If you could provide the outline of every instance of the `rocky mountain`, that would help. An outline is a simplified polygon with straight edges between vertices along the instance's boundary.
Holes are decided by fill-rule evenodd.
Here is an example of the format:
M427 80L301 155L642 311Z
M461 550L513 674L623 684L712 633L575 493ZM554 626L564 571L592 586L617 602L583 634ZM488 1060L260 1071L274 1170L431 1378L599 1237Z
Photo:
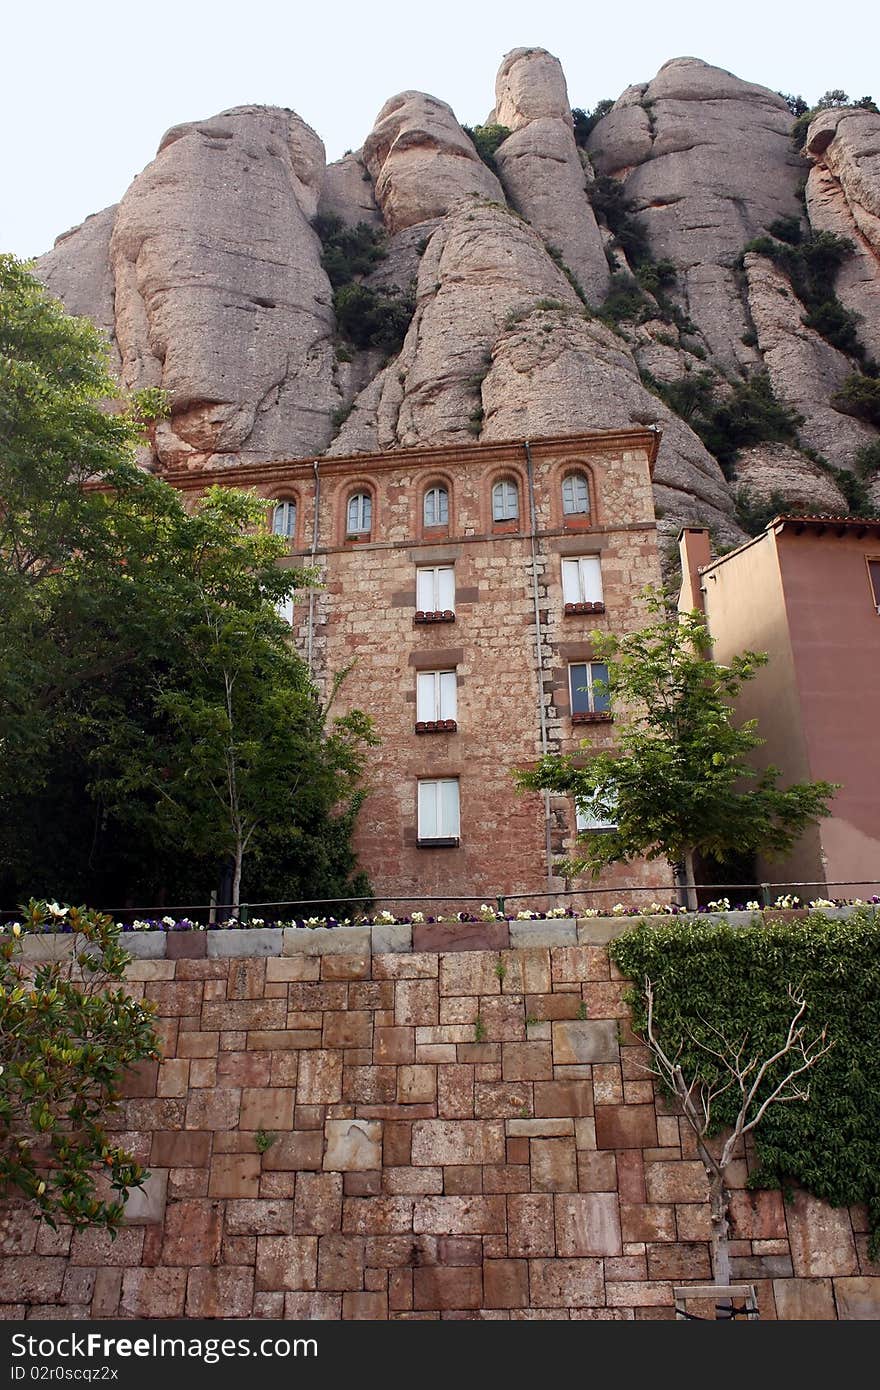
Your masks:
M693 58L672 59L650 82L630 86L604 114L572 113L562 66L544 49L517 49L503 59L486 125L469 132L437 97L407 90L386 102L361 149L328 166L319 137L293 111L248 105L172 129L119 202L60 237L37 271L71 311L90 315L109 336L114 367L125 390L161 386L170 394L171 414L157 426L150 468L171 469L507 438L652 423L663 432L655 480L661 530L701 521L729 544L777 505L824 511L880 510L880 114L868 108L836 105L796 121L788 99Z

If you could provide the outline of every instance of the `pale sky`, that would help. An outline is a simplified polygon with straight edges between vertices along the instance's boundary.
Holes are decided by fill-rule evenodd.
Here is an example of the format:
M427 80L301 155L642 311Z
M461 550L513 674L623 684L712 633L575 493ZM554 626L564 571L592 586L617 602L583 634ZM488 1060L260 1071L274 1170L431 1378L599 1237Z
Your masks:
M48 0L7 6L1 32L5 52L0 97L0 248L26 258L49 249L57 235L120 198L133 178L152 158L163 133L169 126L249 102L290 107L317 130L326 145L328 162L361 145L384 101L406 88L426 91L450 103L462 123L481 123L494 103L494 78L503 55L516 46L544 46L562 61L572 105L588 108L636 82L649 80L667 59L690 54L773 89L802 94L811 104L828 88L841 87L855 99L871 94L880 102L880 4L875 0L848 0L836 10L813 0L580 0L576 3L468 0L310 0L305 4L250 0Z

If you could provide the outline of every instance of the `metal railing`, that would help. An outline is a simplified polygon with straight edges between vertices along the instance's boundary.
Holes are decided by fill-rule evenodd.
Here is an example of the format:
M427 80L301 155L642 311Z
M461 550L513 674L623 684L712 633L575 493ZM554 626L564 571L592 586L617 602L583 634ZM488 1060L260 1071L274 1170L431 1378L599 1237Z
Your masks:
M514 916L520 904L540 903L537 912L571 906L577 914L578 904L611 908L617 902L636 907L676 900L682 905L682 890L667 883L652 886L638 883L583 888L555 893L546 891L510 892L493 888L479 894L430 895L426 894L384 896L364 895L354 897L241 903L235 918L245 924L257 917L268 922L312 917L353 918L392 910L396 916L408 916L410 911L425 911L428 916L444 915L444 909L456 906L458 911L478 915L480 907L487 906L500 916ZM804 905L821 896L842 899L880 897L880 879L868 881L803 881L695 884L695 888L703 910L710 902L727 898L732 909L756 901L763 907L773 907L780 897L794 896ZM221 923L232 916L232 907L211 902L202 904L99 907L118 921L157 920L167 917L201 923ZM15 919L21 912L21 907L0 910L0 921ZM847 889L845 893L833 894L835 888Z

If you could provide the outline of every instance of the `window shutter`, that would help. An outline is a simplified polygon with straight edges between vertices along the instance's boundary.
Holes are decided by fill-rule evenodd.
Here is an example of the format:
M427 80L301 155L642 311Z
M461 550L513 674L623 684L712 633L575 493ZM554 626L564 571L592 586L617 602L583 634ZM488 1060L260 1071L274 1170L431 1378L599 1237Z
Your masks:
M580 558L578 562L582 597L581 601L588 602L603 602L600 558L596 556L586 556Z
M450 567L441 567L437 570L438 582L437 608L442 611L447 610L454 610L455 602L454 568Z
M440 696L438 717L447 720L457 720L457 683L455 671L444 671L439 674Z
M416 608L421 611L432 611L434 607L434 598L433 569L419 568L417 574Z
M418 838L423 839L438 838L438 784L433 781L423 781L418 784Z
M445 779L439 782L441 810L441 825L440 834L444 837L459 837L459 785L456 779Z
M588 684L588 674L586 664L574 664L569 667L569 675L571 710L571 714L588 713L590 706Z
M420 672L417 676L417 721L424 721L434 720L437 716L435 710L435 672Z
M595 690L595 681L601 681L607 684L608 676L608 669L606 663L591 663L591 708L597 712L610 711L610 699L607 689L601 691Z
M577 603L581 601L580 588L579 561L575 559L562 559L562 568L563 600L566 603Z

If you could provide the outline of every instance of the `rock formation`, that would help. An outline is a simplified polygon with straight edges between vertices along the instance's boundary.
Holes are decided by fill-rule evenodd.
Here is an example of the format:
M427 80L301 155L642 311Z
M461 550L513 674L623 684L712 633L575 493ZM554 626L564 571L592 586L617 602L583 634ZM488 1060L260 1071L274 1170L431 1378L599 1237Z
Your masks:
M542 50L517 49L504 58L496 83L495 121L513 132L496 151L495 160L509 201L551 248L555 246L592 303L600 304L608 290L609 270L598 225L586 192L585 172L575 141L565 79L559 61Z
M736 281L735 264L745 244L779 216L799 216L798 184L805 172L791 142L792 118L782 97L691 57L666 62L653 82L629 88L593 132L588 147L598 172L621 178L647 232L654 258L671 260L678 269L678 294L683 310L697 326L714 361L728 369L754 366L755 352L741 341L750 327Z
M162 385L171 395L171 417L157 427L154 468L173 469L556 433L640 423L663 432L655 479L660 529L671 533L683 522L710 524L725 540L736 540L735 491L742 485L760 501L778 492L800 507L838 510L850 504L832 474L856 468L859 451L879 438L874 424L840 413L834 396L870 355L880 357L880 116L850 107L822 112L810 125L804 157L791 142L793 119L782 97L693 58L672 59L652 80L629 87L578 149L562 66L542 49L516 49L501 62L490 121L508 129L489 168L448 104L411 90L387 101L361 148L326 167L321 139L290 110L248 105L172 129L120 202L60 238L37 271L72 312L89 314L106 333L123 391ZM317 213L385 236L385 257L360 279L366 303L391 306L412 293L415 310L401 347L342 339L315 222ZM793 445L761 444L740 452L724 474L695 429L712 436L685 401L687 382L709 382L716 404L759 370L767 372L777 398L803 416L799 441L826 461L816 465ZM854 244L828 290L855 314L862 350L833 344L803 322L808 312L780 260L745 248L754 238L797 223L805 235L830 231ZM615 189L643 244L627 250L607 204ZM880 475L863 479L869 496L880 504ZM808 172L805 208L799 193Z

